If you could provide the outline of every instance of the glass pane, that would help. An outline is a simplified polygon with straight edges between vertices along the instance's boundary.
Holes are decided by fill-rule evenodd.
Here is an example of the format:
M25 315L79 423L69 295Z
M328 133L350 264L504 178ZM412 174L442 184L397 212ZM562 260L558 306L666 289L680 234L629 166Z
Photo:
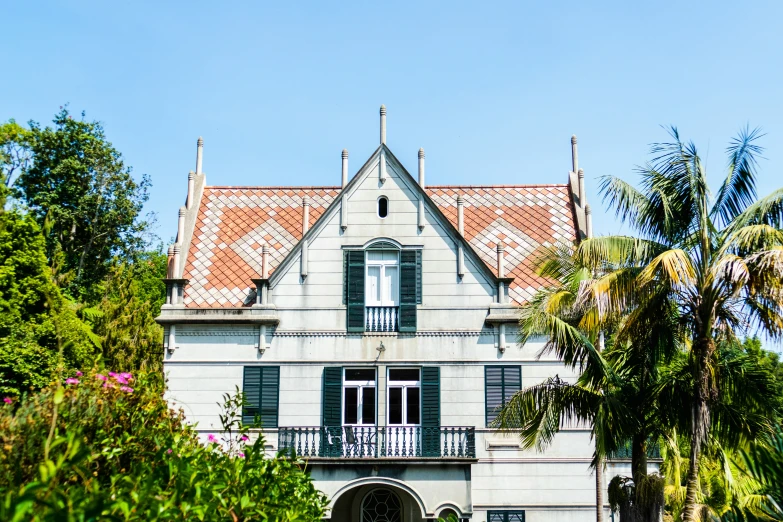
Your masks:
M384 218L388 215L388 201L385 197L381 197L378 201L378 213L379 217Z
M417 368L395 368L389 370L389 381L419 381L420 370Z
M389 388L389 424L402 424L402 388L398 387Z
M375 368L367 368L363 369L345 369L345 380L348 381L362 381L362 382L375 380Z
M380 266L369 266L367 274L366 291L366 299L367 305L375 305L380 304Z
M344 424L358 424L358 389L354 387L350 387L345 389L344 400Z
M375 424L375 411L376 407L375 394L375 387L364 387L362 390L362 424Z
M397 304L399 291L398 288L398 268L395 266L386 266L384 271L383 286L383 293L382 297L384 305L389 306L396 306Z
M409 387L406 389L407 397L407 424L420 424L420 389L417 387Z
M395 265L398 257L398 252L394 250L368 250L367 253L367 258L368 262L378 261L382 261L386 263L393 262Z

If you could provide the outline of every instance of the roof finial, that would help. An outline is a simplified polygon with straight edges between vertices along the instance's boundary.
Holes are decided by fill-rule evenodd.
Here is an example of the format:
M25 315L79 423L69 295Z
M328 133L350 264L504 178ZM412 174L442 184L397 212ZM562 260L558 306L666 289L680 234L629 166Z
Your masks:
M426 188L425 187L425 153L423 148L420 148L418 152L418 171L419 183L422 189Z
M385 105L381 105L380 110L380 140L381 144L386 144L386 115L387 113Z
M197 153L196 174L198 175L202 174L202 167L203 145L203 138L199 137L197 141Z
M578 171L578 163L577 142L577 138L574 134L571 139L572 149L572 172L577 173Z
M347 149L342 149L342 188L345 188L348 182L348 159L349 155Z

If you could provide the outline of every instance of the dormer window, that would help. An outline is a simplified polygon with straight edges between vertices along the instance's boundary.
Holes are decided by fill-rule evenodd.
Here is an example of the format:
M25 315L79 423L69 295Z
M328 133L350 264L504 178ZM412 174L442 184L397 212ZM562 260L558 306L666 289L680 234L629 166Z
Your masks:
M348 332L415 332L417 304L421 304L421 250L403 247L395 242L384 240L377 240L370 243L363 249L345 250L345 295L347 327Z
M378 216L383 219L388 216L388 207L389 203L387 197L381 196L378 200Z

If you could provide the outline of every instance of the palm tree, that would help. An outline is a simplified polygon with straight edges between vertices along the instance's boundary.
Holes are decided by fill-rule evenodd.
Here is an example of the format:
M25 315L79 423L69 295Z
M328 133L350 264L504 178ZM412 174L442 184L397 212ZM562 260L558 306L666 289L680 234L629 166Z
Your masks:
M576 383L570 383L557 376L548 379L544 382L527 388L514 395L498 414L493 426L503 429L519 429L524 448L536 447L540 452L548 445L563 425L590 425L595 443L593 464L596 474L596 505L598 522L603 521L603 467L606 456L616 452L627 439L627 434L638 432L638 416L628 407L627 396L623 396L622 378L601 354L604 336L601 328L611 328L611 323L598 324L598 310L581 304L579 297L581 289L593 279L593 273L586 267L579 265L572 256L573 248L563 245L547 250L537 264L537 273L553 282L542 289L521 309L520 342L524 343L533 336L543 336L547 339L541 354L554 353L567 365L582 370ZM641 457L635 452L634 463ZM644 455L645 437L641 446Z
M774 339L783 337L783 188L756 202L755 187L757 160L762 150L755 142L761 136L757 130L744 130L728 146L728 172L716 196L710 197L706 169L693 143L683 143L675 127L669 131L673 142L653 145L653 160L641 169L642 188L638 189L617 178L604 177L601 190L619 218L637 231L639 237L607 236L584 240L578 247L577 256L585 266L601 266L607 263L624 267L600 277L591 283L590 294L601 315L629 314L617 332L625 336L624 330L636 330L662 310L677 309L679 319L675 332L680 341L689 347L690 363L694 376L687 430L690 437L690 457L683 520L695 521L699 474L699 456L710 432L712 406L717 400L720 392L715 376L714 356L718 342L735 342L739 334L761 330Z

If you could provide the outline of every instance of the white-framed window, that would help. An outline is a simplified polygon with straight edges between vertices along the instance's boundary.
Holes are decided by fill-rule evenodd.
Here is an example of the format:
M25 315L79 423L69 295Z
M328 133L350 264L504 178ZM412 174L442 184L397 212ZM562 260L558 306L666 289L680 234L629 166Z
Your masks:
M343 425L353 426L376 425L376 368L345 368L343 378Z
M421 368L409 368L389 368L387 383L387 423L391 426L419 426L421 422Z
M399 305L399 252L394 250L367 250L366 255L366 286L365 305L371 307L390 307Z

